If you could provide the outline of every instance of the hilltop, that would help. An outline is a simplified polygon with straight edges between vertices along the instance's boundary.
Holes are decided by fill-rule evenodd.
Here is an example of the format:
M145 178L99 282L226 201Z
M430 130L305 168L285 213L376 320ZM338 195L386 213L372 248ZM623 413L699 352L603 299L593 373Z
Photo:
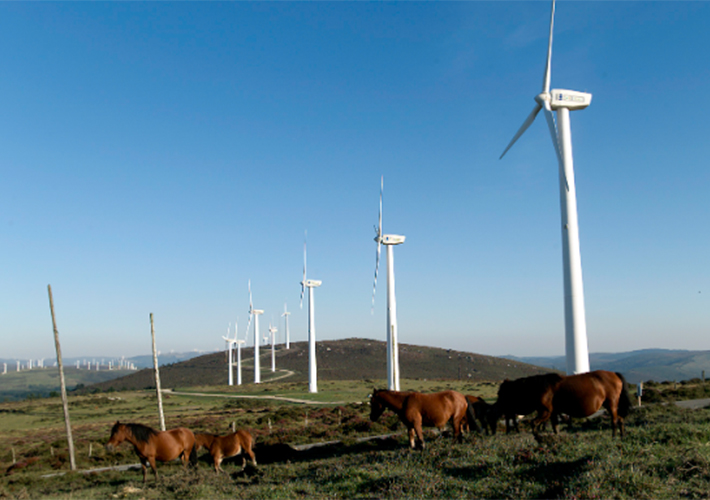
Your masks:
M453 350L404 344L400 344L400 369L402 379L439 379L481 381L498 381L547 372L551 370L512 360ZM386 342L367 339L352 338L343 340L319 341L317 347L318 380L366 380L381 381L386 379ZM168 388L214 385L226 385L227 377L226 353L222 351L163 366L160 371L161 387ZM276 354L276 368L294 373L283 381L295 382L307 381L308 374L308 342L294 342L288 351L282 345L278 346ZM92 385L83 390L132 390L154 387L153 373L150 368L120 378ZM250 383L253 379L253 348L242 349L243 382ZM260 354L262 373L270 373L270 348L261 347Z

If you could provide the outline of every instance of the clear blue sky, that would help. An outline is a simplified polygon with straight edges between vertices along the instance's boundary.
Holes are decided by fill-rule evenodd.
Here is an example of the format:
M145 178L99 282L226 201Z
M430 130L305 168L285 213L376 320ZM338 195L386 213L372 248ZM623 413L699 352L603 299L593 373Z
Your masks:
M247 281L251 279L255 307L264 309L262 332L289 305L293 340L306 340L306 308L298 309L304 230L308 231L309 278L324 280L315 295L318 338L385 338L386 294L383 259L374 316L370 311L380 176L384 174L384 231L408 237L395 251L400 341L496 355L552 355L564 353L562 266L557 164L547 129L540 117L502 161L497 158L532 108L542 84L550 5L546 2L302 3L15 3L0 3L0 357L52 357L54 352L46 286L51 283L64 356L132 355L150 352L149 313L154 313L159 350L221 349L228 324L239 320L239 336L244 338L248 307ZM592 106L571 115L590 351L596 352L651 348L710 349L710 31L710 2L560 2L557 7L551 85L593 93Z

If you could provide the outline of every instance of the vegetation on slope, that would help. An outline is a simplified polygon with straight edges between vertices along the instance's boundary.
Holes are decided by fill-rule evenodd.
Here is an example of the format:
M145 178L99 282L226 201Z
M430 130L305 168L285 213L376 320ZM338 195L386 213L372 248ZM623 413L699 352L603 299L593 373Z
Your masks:
M547 372L551 370L510 360L465 352L404 344L400 344L400 365L402 378L426 380L500 381L506 378L514 378ZM368 380L386 378L386 342L366 339L347 339L317 342L318 380ZM227 368L226 353L218 352L160 368L161 386L168 388L219 385L225 385L227 378ZM306 381L308 376L308 346L306 342L291 343L289 351L279 345L276 363L277 369L293 372L287 381L300 382ZM86 390L133 390L154 387L153 372L147 369L122 378L96 385ZM243 369L243 379L250 382L253 378L253 348L242 349ZM270 371L270 347L260 349L262 380L267 381L273 376Z

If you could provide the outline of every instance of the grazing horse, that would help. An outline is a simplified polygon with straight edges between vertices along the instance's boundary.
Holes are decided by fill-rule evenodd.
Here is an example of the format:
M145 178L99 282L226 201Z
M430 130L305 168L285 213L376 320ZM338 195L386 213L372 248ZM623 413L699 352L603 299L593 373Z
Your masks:
M415 435L421 445L421 449L424 450L424 444L422 426L432 426L441 429L445 427L448 422L452 421L455 439L461 440L461 432L462 422L466 416L469 406L468 402L463 395L455 391L446 391L429 394L425 394L417 392L403 392L375 389L370 399L371 409L370 419L374 422L378 419L385 409L389 409L396 413L408 429L410 446L413 450L416 446Z
M224 472L220 465L223 459L233 457L241 454L242 458L242 471L246 466L246 459L245 454L249 456L253 465L256 466L256 457L252 450L253 444L253 438L250 433L244 430L241 430L225 436L221 436L205 433L199 433L195 434L195 447L198 451L202 446L206 448L212 457L216 472Z
M628 415L632 405L627 389L627 384L622 374L601 370L565 377L560 384L556 387L552 401L552 423L555 434L557 430L557 415L562 414L578 418L590 416L604 406L612 418L612 436L615 436L617 425L620 431L620 436L625 436L624 419Z
M492 406L482 398L471 395L467 395L465 396L469 403L474 419L469 419L468 412L463 426L469 430L472 426L476 432L480 432L480 427L482 427L485 432L493 432L492 430L488 431L491 427L488 420L488 413Z
M180 427L166 431L157 431L145 425L133 423L122 424L117 421L112 429L110 438L105 448L110 452L125 440L133 444L134 449L140 460L143 472L143 482L146 482L147 463L151 466L157 481L158 477L156 465L156 460L164 462L174 460L180 457L185 468L189 462L196 465L195 437L189 429Z
M563 379L561 375L554 373L550 373L511 380L506 379L499 388L497 400L488 413L488 420L492 433L495 434L497 427L497 423L501 415L505 415L506 427L506 433L510 432L510 421L512 420L517 432L517 415L527 415L537 410L537 417L533 422L533 433L537 433L540 425L549 419L552 414L552 401L554 390Z

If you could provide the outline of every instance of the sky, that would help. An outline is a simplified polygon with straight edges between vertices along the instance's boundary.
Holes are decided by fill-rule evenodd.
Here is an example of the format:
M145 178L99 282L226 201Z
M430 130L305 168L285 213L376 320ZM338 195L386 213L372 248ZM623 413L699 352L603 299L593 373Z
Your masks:
M539 356L564 354L564 319L558 166L542 114L501 161L500 154L530 112L542 87L550 13L550 2L466 2L202 2L0 3L0 358L52 358L54 349L47 285L51 285L63 356L131 356L151 352L149 314L154 314L157 347L161 352L224 349L222 337L237 322L239 339L247 336L250 284L263 335L271 321L284 334L282 313L287 303L292 341L307 340L307 303L299 309L304 237L307 230L308 277L324 282L315 292L316 337L324 340L357 337L386 340L386 277L383 251L375 307L371 312L380 181L384 177L383 230L407 237L394 251L399 341L493 355ZM571 115L589 350L593 352L618 352L649 348L710 350L710 140L710 2L559 1L556 9L551 86L593 93L592 105Z

